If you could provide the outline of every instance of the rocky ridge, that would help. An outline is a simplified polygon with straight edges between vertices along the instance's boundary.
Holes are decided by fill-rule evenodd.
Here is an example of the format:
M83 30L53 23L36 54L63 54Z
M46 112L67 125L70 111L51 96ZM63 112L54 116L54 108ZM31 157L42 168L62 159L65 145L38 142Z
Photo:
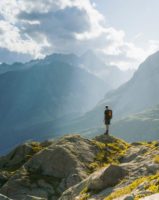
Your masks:
M122 140L109 136L100 135L93 139L89 139L83 138L79 135L67 135L57 140L51 141L46 141L41 143L35 142L29 142L19 146L12 151L7 155L0 158L0 200L73 200L136 200L140 199L147 200L159 200L159 141L149 142L138 142L129 144Z

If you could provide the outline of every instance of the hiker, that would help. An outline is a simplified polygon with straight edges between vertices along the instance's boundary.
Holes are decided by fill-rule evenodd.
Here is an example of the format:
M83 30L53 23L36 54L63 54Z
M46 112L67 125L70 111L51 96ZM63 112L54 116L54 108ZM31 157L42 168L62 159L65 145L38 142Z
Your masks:
M112 118L112 110L110 110L108 106L104 107L106 108L104 114L104 121L106 126L106 130L105 135L108 135L109 133L109 128L110 122Z

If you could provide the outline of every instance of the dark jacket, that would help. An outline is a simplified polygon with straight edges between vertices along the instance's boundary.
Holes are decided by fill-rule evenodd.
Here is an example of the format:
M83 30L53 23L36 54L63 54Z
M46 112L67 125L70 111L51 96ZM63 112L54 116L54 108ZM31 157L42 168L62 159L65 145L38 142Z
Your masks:
M106 109L104 113L104 116L105 124L109 125L110 123L111 118L112 119L113 114L112 110L108 109Z

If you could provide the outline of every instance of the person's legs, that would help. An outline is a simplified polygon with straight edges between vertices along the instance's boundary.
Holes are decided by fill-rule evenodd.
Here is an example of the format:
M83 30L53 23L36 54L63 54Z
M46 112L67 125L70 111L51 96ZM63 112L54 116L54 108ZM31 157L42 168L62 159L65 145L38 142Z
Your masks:
M108 135L109 133L109 126L110 125L106 124L106 133L104 134Z

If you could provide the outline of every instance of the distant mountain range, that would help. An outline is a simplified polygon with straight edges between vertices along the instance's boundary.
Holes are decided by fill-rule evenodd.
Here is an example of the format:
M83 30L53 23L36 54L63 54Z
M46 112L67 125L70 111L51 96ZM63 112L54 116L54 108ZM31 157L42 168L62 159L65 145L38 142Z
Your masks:
M140 135L140 131L143 125L142 120L135 120L135 125L133 120L130 127L128 121L130 115L144 111L158 105L159 103L159 51L148 58L142 63L137 71L131 79L131 80L121 86L117 89L113 90L105 95L104 99L97 104L94 109L87 113L83 116L73 122L73 124L65 128L65 130L72 130L72 126L76 131L80 132L91 133L88 131L94 129L94 134L98 132L99 129L102 129L103 125L103 113L106 104L113 108L114 114L114 120L119 122L114 126L113 133L121 136L130 132L134 136L125 136L124 139L136 138L136 140L145 139L155 139L157 130L153 131L152 124L148 130L150 130L149 136L142 137L142 132ZM155 123L159 125L158 121L154 118ZM152 119L150 119L149 122L147 120L147 124L149 124ZM155 138L151 138L151 134L155 136ZM146 111L145 116L146 114L150 111ZM155 129L157 125L153 128ZM120 133L123 131L125 133ZM144 113L141 115L144 116ZM155 112L157 111L155 108ZM124 118L124 120L120 119Z
M114 89L118 87L127 81L131 78L134 72L134 70L121 71L117 66L114 66L106 64L106 60L105 62L98 57L94 51L90 50L87 50L83 55L79 56L78 56L74 54L65 54L67 55L61 54L55 54L47 56L43 61L48 63L52 62L52 60L67 63L71 65L77 66L86 70L90 73L96 76L101 79L107 84L109 85L109 90Z
M53 121L61 118L61 124L63 119L67 114L67 119L78 116L90 109L102 98L103 92L107 86L101 80L84 70L67 64L59 61L55 61L49 64L41 64L39 63L30 68L15 71L11 71L1 75L0 78L0 92L1 96L0 101L0 116L1 126L0 126L1 140L5 144L9 138L7 137L8 133L12 134L16 141L18 132L22 133L21 137L23 138L23 131L27 128L34 125L38 124L42 124L48 121ZM27 140L32 135L28 136ZM28 130L28 134L34 134L30 133Z
M86 53L81 56L81 66L83 66L90 72L101 78L110 85L113 90L129 80L132 76L134 72L134 70L130 70L122 71L116 66L114 66L106 64L107 62L107 60L101 60L93 51L89 50Z
M93 69L90 74L90 66L88 66L84 58L71 54L67 55L57 54L53 54L42 60L35 60L25 64L17 63L12 65L2 64L0 66L0 119L1 123L0 130L0 150L9 148L16 144L28 139L45 139L49 137L53 137L63 133L63 131L60 131L61 127L69 123L74 119L79 117L83 114L92 109L104 96L107 91L111 90L115 86L107 79L103 80L94 74ZM112 75L119 72L118 83L121 82L120 77L121 71L116 68L116 72L108 70ZM101 65L100 59L94 57L96 60L96 67ZM107 67L103 63L103 67L107 72Z

